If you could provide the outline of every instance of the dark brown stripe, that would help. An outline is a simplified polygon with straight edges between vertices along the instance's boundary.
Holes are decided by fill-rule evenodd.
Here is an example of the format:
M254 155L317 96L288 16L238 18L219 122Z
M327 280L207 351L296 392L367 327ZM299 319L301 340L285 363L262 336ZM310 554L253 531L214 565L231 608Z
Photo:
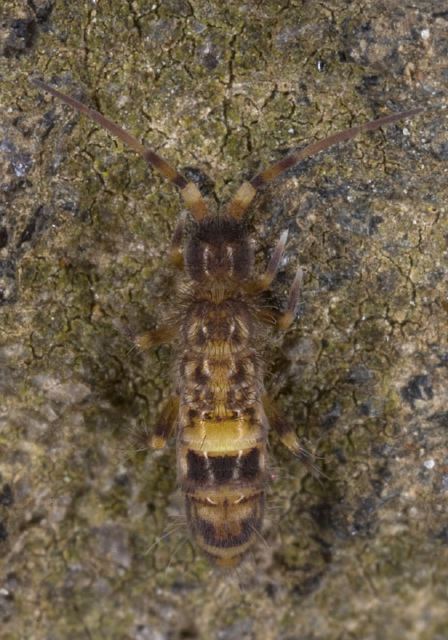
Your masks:
M229 534L225 529L225 524L221 530L210 522L201 518L197 518L194 523L195 530L203 539L207 545L219 548L226 548L237 547L247 542L253 535L257 522L251 518L239 521L240 534Z
M245 484L253 482L261 474L260 463L260 453L258 448L254 447L246 453L240 457L236 455L210 456L207 458L204 454L189 450L187 454L187 480L202 486L206 485L215 486L227 484L233 481L236 485L240 482Z
M209 477L209 473L207 467L207 460L202 454L198 454L191 450L189 450L187 454L187 479L202 485L208 481Z
M204 372L203 367L203 363L196 365L193 376L195 383L199 385L206 385L209 380L209 376L205 373Z
M158 154L148 148L143 155L144 159L158 170L165 177L172 182L181 189L182 189L188 184L187 180L172 167L162 158Z
M262 174L260 173L251 180L251 184L255 189L259 189L265 182L265 181Z
M244 366L244 362L238 361L236 364L236 369L235 373L231 375L231 380L234 385L240 385L245 381L247 380L247 374Z
M203 330L204 325L202 321L201 322L197 322L197 329L192 339L189 339L191 346L198 347L203 347L207 340L207 338Z
M260 471L260 453L258 448L252 448L248 453L241 457L239 464L238 474L238 478L245 481L250 482L256 478Z
M178 188L183 189L187 186L188 182L184 177L184 176L178 173L177 172L175 176L172 180L172 181Z
M231 455L225 456L213 456L208 458L212 475L216 485L228 483L232 478L237 462L237 456Z

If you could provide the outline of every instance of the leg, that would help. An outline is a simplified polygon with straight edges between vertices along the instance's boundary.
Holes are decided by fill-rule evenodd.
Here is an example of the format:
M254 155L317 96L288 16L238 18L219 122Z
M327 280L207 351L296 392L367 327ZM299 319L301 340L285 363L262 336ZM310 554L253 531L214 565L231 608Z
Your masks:
M295 455L300 457L300 455L302 448L296 434L292 427L287 421L284 415L274 401L266 394L263 398L263 406L270 425L277 433L282 443Z
M117 320L113 320L113 325L117 331L128 339L132 344L129 350L128 354L132 353L135 349L139 349L143 351L147 351L162 344L167 344L171 342L177 337L178 333L177 328L173 326L168 326L161 328L150 330L138 335L137 335L127 326Z
M274 250L265 273L255 280L249 283L246 288L246 291L251 294L257 294L268 289L277 274L284 251L288 235L288 231L286 229L281 235Z
M184 265L183 251L182 244L186 215L184 210L180 216L179 220L175 228L171 243L170 254L170 260L173 265L178 269L182 269Z
M300 461L304 463L313 476L318 478L322 473L313 463L314 456L302 446L294 430L274 401L270 399L268 395L265 395L262 400L264 409L270 425L277 433L283 445L287 447Z
M132 344L132 346L129 351L130 354L135 349L146 350L165 344L171 343L178 335L177 327L168 325L163 327L150 330L138 335L128 326L117 319L113 319L112 324L119 333L127 338Z
M300 292L303 280L303 270L299 267L297 271L290 290L287 305L285 311L278 317L277 324L280 329L285 330L291 325L294 320L296 315Z
M270 325L276 325L280 314L279 314L278 310L272 308L266 307L256 307L254 310L257 320L265 324Z
M176 327L168 326L151 330L139 335L133 335L129 332L126 333L135 346L142 350L149 350L162 344L170 343L178 334Z
M268 289L272 283L278 271L287 241L288 232L286 229L281 235L274 250L265 272L258 280L258 285L260 292Z
M259 314L259 319L264 322L271 324L276 323L280 329L285 330L291 325L294 320L298 303L301 287L303 280L303 270L299 267L297 271L290 290L286 309L283 313L279 313L272 310L261 310ZM272 255L265 273L256 280L248 283L245 288L246 292L251 295L255 295L268 289L272 283L278 271L285 247L288 235L287 229L281 235Z
M275 309L259 307L255 312L257 319L261 322L272 325L277 325L280 329L285 330L291 325L295 318L303 277L303 270L299 267L290 289L287 306L284 312L281 312Z
M175 396L171 396L164 405L154 428L153 434L151 436L149 442L150 447L156 449L164 448L167 440L171 434L176 423L179 407L179 399Z

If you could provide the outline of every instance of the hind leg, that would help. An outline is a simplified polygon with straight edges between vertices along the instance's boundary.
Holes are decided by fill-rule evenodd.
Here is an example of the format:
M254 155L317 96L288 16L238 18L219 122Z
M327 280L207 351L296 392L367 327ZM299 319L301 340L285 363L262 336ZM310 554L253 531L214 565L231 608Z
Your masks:
M170 396L163 407L155 425L153 432L149 440L149 447L156 449L161 449L165 447L167 440L173 432L176 424L179 408L179 400L177 396Z
M263 407L270 425L277 433L282 444L288 448L300 461L304 463L313 476L318 477L323 474L313 463L314 455L302 446L293 428L275 402L266 394L263 398Z

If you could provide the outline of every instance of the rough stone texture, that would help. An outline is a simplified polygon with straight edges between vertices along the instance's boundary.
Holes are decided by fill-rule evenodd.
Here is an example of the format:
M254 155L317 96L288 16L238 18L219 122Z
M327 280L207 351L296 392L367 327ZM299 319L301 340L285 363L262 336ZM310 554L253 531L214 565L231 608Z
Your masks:
M0 619L3 639L177 639L181 638L291 640L445 640L448 636L447 407L447 125L446 110L448 13L437 0L410 2L367 0L315 2L120 1L72 2L3 0L0 11L1 135L0 283L1 297ZM429 106L423 116L361 138L301 165L259 196L252 215L261 264L283 229L291 229L286 261L272 295L283 300L298 259L307 270L299 321L287 335L276 338L269 357L271 389L297 428L323 459L316 461L326 474L319 482L274 443L272 496L264 533L253 559L234 576L219 576L196 552L186 537L180 501L175 492L174 453L137 452L140 431L151 425L169 388L169 352L164 347L145 357L133 351L116 327L118 322L138 330L154 325L174 287L165 256L179 208L176 192L98 128L36 90L27 81L35 74L84 99L140 136L200 182L211 197L227 198L242 180L290 148L371 117L419 105Z

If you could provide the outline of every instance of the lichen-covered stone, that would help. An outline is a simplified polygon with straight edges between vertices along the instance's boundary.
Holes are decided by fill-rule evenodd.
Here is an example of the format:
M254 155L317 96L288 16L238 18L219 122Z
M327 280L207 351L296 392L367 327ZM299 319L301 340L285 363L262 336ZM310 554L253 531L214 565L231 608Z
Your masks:
M446 602L448 532L446 521L447 472L446 169L447 127L446 112L446 15L435 0L404 6L397 3L334 0L330 3L169 1L72 3L8 0L2 4L0 34L1 111L0 180L0 618L3 638L95 638L158 640L169 638L296 640L376 639L441 640L448 637ZM170 358L164 347L143 358L116 327L151 328L172 294L173 277L165 259L179 209L177 194L136 157L90 123L35 90L27 81L35 74L95 106L160 151L170 162L200 178L209 192L227 199L242 181L292 147L378 115L415 106L437 107L410 121L367 136L304 163L260 195L250 217L259 242L258 265L264 264L280 232L290 229L285 266L272 297L283 299L298 259L306 270L299 321L268 353L270 387L311 450L316 449L324 475L317 480L274 443L270 510L255 558L232 577L214 573L189 543L176 490L173 451L153 454L138 450L169 390Z

